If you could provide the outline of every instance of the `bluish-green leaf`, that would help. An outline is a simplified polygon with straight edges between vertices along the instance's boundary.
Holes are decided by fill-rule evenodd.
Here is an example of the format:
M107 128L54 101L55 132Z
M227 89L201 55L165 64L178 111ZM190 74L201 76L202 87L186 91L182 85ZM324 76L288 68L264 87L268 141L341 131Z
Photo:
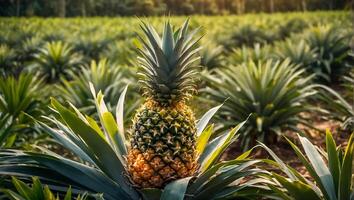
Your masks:
M201 163L200 171L202 172L206 170L215 162L218 160L221 154L236 138L236 134L240 129L246 122L247 121L243 121L230 131L229 132L222 135L210 142L205 149L204 153L202 155L199 159L199 163Z
M334 186L336 190L337 191L339 185L340 171L340 164L336 148L336 145L331 133L330 133L328 129L327 128L326 135L326 146L328 161L329 169L331 173L333 178Z
M334 185L333 178L330 172L322 158L320 154L317 150L315 146L311 144L311 143L307 138L299 136L300 141L308 158L310 162L320 179L325 189L325 191L321 191L328 194L329 198L334 200L337 199L336 195L336 191Z
M161 200L183 200L186 192L187 188L189 182L192 177L187 177L185 178L176 180L172 182L165 186L164 190L161 196Z
M273 176L279 181L282 186L286 188L289 193L294 199L298 200L302 200L306 199L311 200L320 200L320 197L314 192L310 186L299 181L289 181L283 177L274 173L273 172Z
M343 161L341 168L341 173L339 181L339 195L338 199L341 200L349 199L349 198L351 194L351 186L353 174L352 172L353 162L354 142L354 133L352 133L350 137L344 154Z
M141 189L140 192L142 196L143 200L160 200L161 194L162 194L162 190L154 188L143 188L145 189Z
M128 88L128 84L124 89L119 98L118 103L116 107L116 121L118 125L119 134L121 134L123 139L125 140L124 123L124 104L126 93Z
M263 143L259 143L261 147L263 147L272 157L277 163L280 167L281 170L293 181L298 180L298 179L292 172L288 167L274 152L268 147L264 144Z
M96 155L100 162L101 163L97 163L100 168L109 176L114 180L117 181L124 191L136 197L136 192L125 182L127 181L125 177L122 173L125 169L123 164L117 156L114 151L102 137L92 128L80 119L73 113L64 107L58 102L54 99L52 99L52 104L55 109L59 112L62 118L74 132L82 138Z
M197 126L197 137L199 137L202 132L207 125L209 121L217 111L223 104L220 105L215 107L206 112L200 120L198 121Z

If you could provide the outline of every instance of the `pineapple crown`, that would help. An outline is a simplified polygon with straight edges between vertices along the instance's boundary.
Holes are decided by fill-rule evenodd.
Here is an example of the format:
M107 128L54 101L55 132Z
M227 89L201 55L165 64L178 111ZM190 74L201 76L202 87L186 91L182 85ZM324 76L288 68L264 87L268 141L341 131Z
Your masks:
M162 106L169 106L188 99L196 92L196 87L194 83L193 77L197 72L196 68L197 68L196 62L201 60L198 53L201 48L196 46L201 37L194 38L199 29L188 32L189 19L187 19L181 27L175 31L169 22L165 22L163 33L161 38L154 28L150 25L144 22L142 22L140 26L146 37L146 41L139 35L138 35L143 47L138 49L140 55L138 59L141 69L139 82L142 84L144 92L143 95L155 101Z

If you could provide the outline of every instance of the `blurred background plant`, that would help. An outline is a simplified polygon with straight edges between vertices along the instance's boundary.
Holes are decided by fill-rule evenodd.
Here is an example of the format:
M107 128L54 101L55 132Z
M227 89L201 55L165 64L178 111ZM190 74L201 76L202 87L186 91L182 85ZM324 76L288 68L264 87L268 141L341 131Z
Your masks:
M35 118L37 118L43 114L43 108L45 104L44 96L45 86L43 80L34 75L28 74L22 74L17 78L12 76L6 77L0 77L0 145L2 146L11 147L17 143L29 142L30 139L33 139L38 132L32 121L26 114L30 115Z
M344 77L344 82L341 84L344 89L342 93L341 93L329 87L322 85L317 86L321 89L321 91L318 96L318 100L323 101L330 113L329 116L328 114L329 119L333 119L342 122L341 128L349 133L354 129L354 74L354 70L352 70L349 75Z
M238 27L234 28L234 30L230 32L228 38L226 35L225 37L221 42L221 43L227 51L231 51L232 49L236 47L240 47L244 46L251 47L255 44L258 43L263 45L264 44L270 43L273 41L272 34L268 33L269 29L268 31L262 30L256 26L249 24L245 24L245 25Z
M82 54L87 59L91 59L98 60L99 58L100 53L107 49L108 48L108 44L110 44L112 39L103 37L101 35L95 34L79 34L79 38L77 36L73 42L74 46L73 50Z
M281 60L290 59L291 62L296 65L299 65L304 68L311 73L311 67L316 61L316 52L315 50L310 48L310 47L304 40L296 41L288 39L286 41L282 41L277 44L276 47L276 51L275 56L276 58Z
M350 45L350 40L352 36L353 38L353 33L344 31L335 25L323 25L319 26L313 27L306 31L304 38L312 49L316 52L316 61L311 65L310 70L316 74L318 80L328 84L332 84L338 82L341 76L346 74L350 68L354 66L354 57L350 54L351 50Z
M125 118L129 122L132 114L140 103L140 98L137 92L138 89L134 83L136 82L136 75L125 66L119 66L111 63L106 59L102 59L97 62L92 60L90 67L85 66L81 67L80 73L76 74L74 72L70 72L70 79L61 78L61 84L57 86L58 91L57 96L63 101L68 101L70 102L86 114L91 115L96 114L96 107L91 93L89 83L92 83L96 91L101 91L107 102L108 109L112 111L115 110L119 97L126 85L130 85L131 92L127 95Z
M295 19L285 20L284 24L280 25L278 29L278 32L279 38L284 39L290 36L291 36L291 34L301 33L304 29L308 28L308 24L304 19L298 18L293 18Z
M12 48L11 50L7 45L0 45L0 75L5 76L8 74L12 74L15 73L16 69L16 57L15 52Z
M139 42L135 39L126 39L124 40L118 40L114 42L111 42L105 50L100 54L100 58L106 58L111 62L113 62L120 65L129 65L134 66L136 61L135 59L137 55L135 43Z
M47 42L44 47L40 49L38 53L34 55L35 62L34 62L32 67L36 70L40 71L42 75L46 77L47 82L51 83L59 81L61 76L68 78L71 71L77 71L82 63L82 58L80 54L74 53L71 46L60 41L57 42Z
M265 61L272 58L273 56L271 52L271 46L261 46L261 44L257 43L256 42L252 48L244 46L240 48L233 49L228 55L226 59L226 62L230 65L236 65L249 62L250 61L252 61L256 63Z
M222 126L222 130L229 128L234 124L246 119L250 113L252 114L245 125L241 135L242 141L241 145L246 148L256 139L263 142L271 143L275 141L276 136L281 136L285 130L292 130L296 132L303 132L297 128L298 123L310 126L308 119L304 118L300 113L314 111L313 107L308 104L309 98L317 93L314 87L311 83L312 76L304 76L305 70L295 66L287 59L286 61L273 63L273 60L255 63L251 61L242 64L238 66L232 66L214 70L215 75L206 75L208 85L205 90L208 100L219 104L225 102L217 115Z
M41 37L34 37L24 40L20 45L20 47L16 48L16 59L23 65L25 65L29 63L34 57L38 52L39 54L39 50L43 45L43 41L39 38Z
M205 46L204 46L200 53L201 61L201 66L207 68L205 69L210 70L214 68L218 68L223 66L224 65L223 60L223 47L221 46L217 46L210 44Z

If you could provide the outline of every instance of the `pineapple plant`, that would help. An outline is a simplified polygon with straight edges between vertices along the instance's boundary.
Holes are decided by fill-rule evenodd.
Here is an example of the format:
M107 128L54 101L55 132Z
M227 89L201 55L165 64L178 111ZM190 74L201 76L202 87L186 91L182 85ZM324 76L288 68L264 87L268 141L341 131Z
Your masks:
M11 199L16 199L20 200L24 199L43 200L59 200L61 199L66 200L70 200L74 199L79 200L84 200L88 199L88 198L87 194L79 195L77 197L73 197L72 194L72 190L70 187L68 190L65 194L64 198L60 198L59 196L52 192L48 186L49 185L42 185L38 177L32 177L32 180L31 187L26 185L26 183L14 177L12 177L12 181L11 181L14 188L15 189L0 189L0 191L4 194L0 195L1 200L2 199L6 199L7 196Z
M211 141L214 124L208 125L209 121L222 105L212 108L196 121L190 108L186 105L186 101L195 91L190 75L194 73L195 66L190 64L199 59L195 54L199 50L195 46L199 38L193 39L194 32L187 34L188 20L182 27L173 34L171 25L167 22L161 42L152 27L146 24L141 25L148 38L148 42L142 41L151 51L150 45L155 49L150 52L155 54L151 61L158 61L160 68L155 68L155 65L146 65L146 69L151 69L153 73L142 72L140 81L143 82L146 97L146 101L137 112L131 130L131 140L128 140L123 121L124 102L127 86L122 92L117 104L115 117L108 109L104 101L102 92L96 93L94 86L90 83L90 89L93 96L98 115L98 121L84 114L72 104L68 107L63 105L53 98L50 103L55 115L45 116L40 120L34 119L37 125L64 147L75 155L74 157L65 157L43 147L35 146L36 151L28 151L13 149L0 149L0 174L8 180L9 176L16 176L28 182L27 176L36 176L54 192L64 196L70 186L74 195L86 193L90 196L96 196L100 194L98 199L114 200L119 199L194 199L255 198L260 196L273 197L273 192L266 186L262 175L269 173L257 167L261 160L251 160L249 151L232 160L219 162L220 157L229 145L236 141L240 129L245 121L228 131L215 137ZM178 77L178 82L174 82L177 78L171 75L171 80L164 82L158 87L147 88L152 83L161 83L167 76L158 77L157 74L169 72L171 69ZM141 65L149 61L152 54L148 54L145 50L141 50L141 54L145 59L139 58ZM162 60L172 64L178 61L185 65L173 65L165 70L166 65L161 65ZM163 60L163 52L168 52L169 60ZM168 90L171 85L178 88ZM156 96L151 94L157 89ZM151 134L150 141L146 135ZM171 52L173 44L175 50ZM174 52L178 55L169 55Z
M288 58L294 64L299 65L307 69L307 71L311 72L311 65L316 62L316 55L317 57L315 50L311 48L310 47L303 39L299 41L297 40L293 40L287 39L287 40L280 42L276 45L275 57L280 60L284 60Z
M4 77L0 77L0 148L5 146L9 147L15 145L15 142L21 141L22 143L32 138L36 132L36 129L31 120L27 117L25 112L35 118L39 117L43 112L45 103L44 98L45 85L43 84L43 80L36 76L29 74L22 73L17 78L13 76Z
M326 105L328 112L328 117L337 121L341 122L342 124L341 128L346 131L350 133L354 128L354 109L353 105L354 97L354 69L349 74L349 75L344 77L344 81L341 86L343 91L341 92L324 85L320 85L316 86L320 89L320 94L316 97Z
M202 51L200 53L201 61L200 65L201 64L205 69L210 70L214 68L221 67L225 64L223 61L224 57L223 55L224 51L223 47L219 45L219 46L211 44L208 45L203 47Z
M16 65L15 55L15 51L8 46L6 45L0 45L0 75L3 76L7 76L7 75L12 73L13 72Z
M135 58L137 55L137 51L136 53L134 44L136 40L137 42L136 38L133 39L129 38L128 38L120 40L114 41L109 44L107 48L100 53L100 58L106 58L112 62L116 63L120 65L132 65L136 66L135 62Z
M273 34L265 33L267 32L261 29L263 28L253 25L255 24L245 24L240 26L239 26L232 32L227 34L229 35L229 36L225 38L221 38L221 43L224 47L227 52L231 51L235 48L239 48L243 46L251 47L255 44L258 43L263 45L265 44L269 44L273 42L273 38L270 36Z
M60 41L55 42L47 42L43 47L39 49L39 52L33 55L34 59L34 63L31 67L32 70L39 70L46 78L47 82L52 83L56 82L62 77L69 77L70 72L78 70L79 66L83 64L83 60L81 55L73 51L73 48L69 45Z
M39 53L39 51L43 45L43 42L40 37L36 36L38 37L33 37L25 40L21 42L20 48L17 48L16 55L17 60L18 60L23 64L25 65L30 62L33 58L35 54Z
M249 62L250 61L252 61L256 63L261 62L263 62L275 56L271 55L273 54L271 50L272 50L271 46L267 45L263 45L262 47L260 43L255 43L253 47L254 48L246 47L248 46L243 46L240 48L233 49L228 55L226 58L226 61L228 65L236 65Z
M174 32L169 22L166 23L164 29L161 39L152 26L143 23L141 27L147 38L147 42L140 36L143 47L140 51L139 62L141 66L140 79L146 100L135 115L131 131L131 147L127 155L128 169L132 180L138 187L161 187L168 182L175 179L187 177L193 175L197 168L196 135L196 120L193 112L186 102L196 90L192 76L196 74L196 62L200 59L197 55L199 49L196 45L200 38L193 38L197 31L188 32L188 21L186 21L182 27Z
M354 139L354 134L352 134L348 137L346 147L337 146L332 134L328 129L325 136L326 149L325 150L312 144L308 138L298 135L299 141L303 149L303 152L297 144L286 138L289 144L292 148L297 157L305 167L309 175L303 175L293 168L289 166L282 160L269 148L263 144L260 144L276 162L268 161L282 172L278 173L273 172L271 176L268 177L273 191L282 199L289 199L300 200L304 199L319 200L331 200L335 199L340 200L346 200L353 199L354 190L353 167Z
M315 62L311 64L310 69L316 76L318 81L329 85L335 83L340 83L342 75L347 75L353 67L354 61L350 44L353 33L345 31L335 26L325 25L321 25L313 27L306 32L303 37L310 47L315 50L316 56Z
M209 141L213 132L213 124L208 125L209 121L221 106L215 107L206 112L196 125L197 134L196 147L198 154L198 169L194 175L169 182L162 188L142 188L132 187L131 183L127 177L128 169L127 151L128 147L123 124L123 110L126 88L120 97L115 121L112 113L107 110L102 93L97 94L91 84L91 90L94 96L99 118L98 122L82 113L70 103L71 110L54 99L51 100L52 109L57 113L57 117L51 116L43 116L45 120L35 120L40 129L50 135L60 144L76 156L70 158L58 154L49 149L34 145L35 152L15 149L0 149L0 175L6 180L0 183L0 187L5 188L9 187L5 183L9 183L9 176L15 176L28 184L32 182L25 178L36 176L42 183L47 185L54 195L64 196L71 187L73 197L83 194L103 200L128 199L132 200L139 199L149 200L156 199L166 200L171 199L194 199L194 200L231 198L236 197L253 199L262 196L272 198L273 194L269 187L265 187L266 180L262 177L269 172L255 166L262 161L251 159L249 150L232 160L218 162L220 157L231 144L237 140L239 131L245 121L226 132ZM50 127L53 123L57 128Z
M85 56L86 59L91 59L98 60L99 58L100 53L104 51L112 41L109 39L105 37L104 36L102 40L102 35L90 35L90 33L85 33L85 32L80 34L80 37L75 39L75 41L73 41L74 45L74 51L80 52L81 54Z
M292 18L294 19L286 20L286 22L284 24L279 26L277 33L281 39L284 39L290 36L295 33L299 33L301 32L308 27L308 23L304 20L300 18Z
M102 91L106 99L108 108L114 109L114 106L118 100L119 96L124 85L130 84L135 81L135 77L133 77L133 73L124 66L115 65L106 59L102 59L97 62L92 60L90 65L85 65L81 67L80 73L70 72L69 75L70 79L66 78L61 78L61 84L56 86L57 92L56 96L63 102L68 100L82 111L91 116L95 114L96 111L94 101L90 92L87 88L89 88L89 84L91 81L96 91ZM131 99L129 107L128 116L136 112L133 112L140 103L138 95L139 94L131 92L128 98Z
M311 127L308 117L301 116L300 113L316 111L315 107L310 104L310 99L312 99L317 92L315 85L311 83L312 76L305 75L305 69L291 63L289 59L282 61L275 61L270 59L266 61L256 63L252 61L235 66L230 66L214 70L214 74L205 74L205 79L208 84L204 91L206 94L206 101L212 103L219 104L224 102L224 106L220 108L221 112L217 114L221 125L220 131L229 128L233 124L244 120L251 112L252 114L246 124L242 136L241 144L245 149L249 148L253 141L258 140L264 142L270 143L274 142L282 135L284 130L292 130L297 132L301 132L296 125L300 124ZM226 97L230 99L225 101Z

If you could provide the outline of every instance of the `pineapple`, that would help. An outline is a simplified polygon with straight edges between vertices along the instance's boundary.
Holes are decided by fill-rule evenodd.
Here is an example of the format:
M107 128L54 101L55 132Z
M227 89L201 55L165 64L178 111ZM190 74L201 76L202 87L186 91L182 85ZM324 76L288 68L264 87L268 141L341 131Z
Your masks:
M138 110L133 120L133 124L131 130L131 145L127 157L127 169L134 184L139 187L145 188L149 187L160 188L172 180L190 176L194 174L197 168L196 139L196 122L194 114L186 102L196 92L193 77L196 73L196 62L200 60L197 54L200 49L196 45L200 38L193 39L197 29L188 34L188 20L174 33L170 24L166 22L161 39L154 28L149 25L142 23L141 27L147 38L147 42L139 36L144 48L139 50L141 57L138 58L141 66L140 80L146 99L145 103Z

